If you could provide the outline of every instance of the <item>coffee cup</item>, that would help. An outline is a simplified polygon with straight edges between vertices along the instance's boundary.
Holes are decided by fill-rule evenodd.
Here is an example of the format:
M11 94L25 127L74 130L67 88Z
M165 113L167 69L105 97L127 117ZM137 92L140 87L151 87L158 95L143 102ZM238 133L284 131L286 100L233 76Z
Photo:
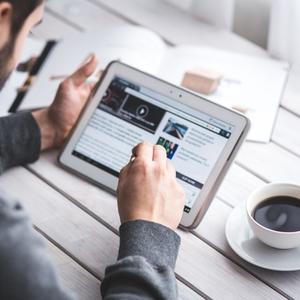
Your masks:
M250 227L257 238L269 246L280 249L290 249L300 246L300 186L283 183L271 183L273 184L268 184L258 189L251 194L247 201L246 206L248 220Z

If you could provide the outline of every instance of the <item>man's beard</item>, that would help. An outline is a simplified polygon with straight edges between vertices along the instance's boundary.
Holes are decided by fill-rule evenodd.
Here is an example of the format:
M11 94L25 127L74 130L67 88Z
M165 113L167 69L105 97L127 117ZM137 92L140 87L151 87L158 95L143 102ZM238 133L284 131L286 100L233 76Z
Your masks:
M9 67L9 62L11 61L13 50L13 43L14 42L10 41L1 49L0 50L0 93L3 88L5 84L10 76L12 72Z

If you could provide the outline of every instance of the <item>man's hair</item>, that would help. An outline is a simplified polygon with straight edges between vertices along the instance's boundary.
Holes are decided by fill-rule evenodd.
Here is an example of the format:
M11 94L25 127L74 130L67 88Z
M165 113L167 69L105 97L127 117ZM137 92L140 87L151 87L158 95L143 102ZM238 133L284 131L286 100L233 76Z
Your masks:
M13 8L12 18L11 29L11 38L14 38L13 39L17 36L29 15L44 1L42 0L0 0L0 4L2 2L7 2L11 4Z
M17 38L17 37L23 26L26 20L29 16L44 0L0 0L0 4L6 2L12 4L12 12L11 23L10 36L8 40L4 46L0 50L0 92L12 71L9 66L9 62L12 56Z

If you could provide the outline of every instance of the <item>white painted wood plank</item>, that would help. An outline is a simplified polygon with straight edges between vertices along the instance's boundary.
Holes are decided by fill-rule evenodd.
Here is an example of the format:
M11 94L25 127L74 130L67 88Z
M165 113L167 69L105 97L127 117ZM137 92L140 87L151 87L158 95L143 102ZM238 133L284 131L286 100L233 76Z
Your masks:
M204 298L195 292L190 288L189 287L178 280L177 281L178 287L178 291L179 299L184 300L193 300L191 299L200 300L204 300Z
M255 176L244 169L235 164L233 164L227 174L217 194L217 196L227 203L232 207L234 207L243 201L245 201L248 196L256 189L262 186L264 182Z
M224 233L224 228L226 219L230 212L230 208L221 203L217 203L220 201L215 201L204 220L200 227L200 234L205 238L225 251L229 255L234 258L238 261L241 261L233 255L227 244L225 240ZM283 273L269 272L263 272L265 275L264 281L266 279L276 286L283 290L287 293L294 290L294 292L299 292L300 285L292 285L295 281L299 283L300 277L300 273L294 272L282 274ZM247 263L246 266L254 271L257 269L258 276L261 276L262 270L255 268L250 267ZM242 175L247 171L240 169L242 171L237 176ZM79 182L73 182L73 186L78 186ZM53 169L48 169L51 174L53 173ZM245 194L243 198L244 200L249 195ZM92 190L88 190L85 194L89 194ZM251 181L257 181L257 178L253 176L255 179ZM70 181L71 186L73 181ZM54 176L58 176L55 173ZM237 166L234 168L239 168ZM97 190L97 188L93 187ZM203 230L205 231L203 234ZM289 279L288 281L287 276Z
M71 291L75 295L77 300L100 300L102 299L100 291L100 281L84 269L68 256L63 252L49 242L47 242L51 258L52 258L63 286ZM203 298L185 285L179 281L178 282L179 299L184 300L194 299L195 300L203 300Z
M94 29L104 24L108 26L117 24L121 25L130 22L145 26L155 31L166 39L175 44L193 44L214 46L218 48L227 49L255 55L266 56L266 52L261 48L236 35L203 23L199 20L173 7L166 3L159 1L111 1L109 2L100 0L101 6L97 5L97 0L92 1L78 0L74 1L68 0L65 1L53 0L48 2L48 7L57 14L62 16L68 20L81 26L86 29ZM103 7L106 7L117 14L123 16L126 20L118 18L104 10ZM103 14L106 18L101 18L98 14ZM78 16L80 10L80 22L78 22ZM178 20L180 20L180 27L178 27Z
M278 144L298 155L300 155L300 118L284 109L280 109L275 126L273 135L272 140ZM299 95L299 103L300 101L300 93Z
M84 261L86 266L97 275L101 279L104 275L104 271L106 266L115 262L118 250L118 237L105 227L73 204L29 172L23 168L18 168L5 173L0 179L0 186L1 190L6 191L10 195L14 197L22 198L22 202L33 219L34 224L42 231L71 253L80 261Z
M270 182L286 182L298 184L300 183L300 158L275 145L274 143L264 144L252 143L248 142L243 145L241 150L237 157L237 161L246 168L263 179Z
M300 116L300 83L299 85L300 79L300 69L299 67L297 68L295 67L291 70L290 75L287 84L285 92L283 96L282 103L283 106Z
M201 290L212 298L220 298L222 294L223 299L232 299L238 293L242 292L241 298L251 299L254 289L256 296L264 298L267 294L271 295L274 291L269 289L262 283L236 266L193 235L179 231L182 239L182 244L177 264L176 271L179 275ZM42 156L41 160L30 167L42 176L47 178L48 182L56 186L78 202L80 206L85 208L116 228L119 224L116 202L112 196L94 186L92 186L73 175L68 173L55 165L56 154L53 152ZM276 297L280 296L275 293L272 297ZM223 281L224 276L227 280ZM218 289L214 288L218 285Z
M57 269L61 282L64 287L68 289L75 295L77 300L101 300L102 298L100 292L100 281L84 269L71 258L51 243L46 240L47 242L50 255ZM179 281L178 282L179 295L181 300L185 300L192 299L199 300L203 299L203 298L185 285Z
M43 39L55 39L53 40L59 39L74 33L75 32L77 32L77 30L69 25L53 16L53 15L46 10L44 15L43 22L32 31L33 35L38 38Z
M60 184L67 193L74 197L82 197L81 203L85 202L86 207L91 207L94 213L106 219L111 224L116 226L120 223L114 219L113 215L117 214L117 210L114 197L107 193L71 174L62 174L64 171L55 166L55 162L56 156L54 152L43 155L40 161L31 166L35 171L44 176L51 182L58 186ZM244 201L254 189L261 187L264 183L256 177L237 165L233 165L220 189L218 196L234 206L238 205L240 201ZM206 235L202 236L221 249L230 256L236 259L237 262L241 263L241 260L234 255L225 241L224 231L225 221L231 210L228 206L223 209L218 209L222 204L213 205L205 218L204 222L207 226L201 224L200 228L207 228ZM270 274L261 274L259 269L256 274L265 281L276 286L288 293L291 285L281 284L280 276L274 276L278 278L275 282L272 275L270 278ZM109 206L112 213L105 214L102 207L106 207ZM294 274L291 278L291 282L294 282L294 278L300 282L300 273L295 278ZM83 199L86 194L90 195L89 199ZM97 205L97 201L101 201L101 206L98 210L99 205ZM282 277L288 277L289 275L280 273ZM300 294L300 285L298 291ZM224 212L223 216L220 212Z
M101 300L100 289L100 281L84 269L67 255L51 243L46 240L48 245L49 253L57 269L59 277L63 286L71 291L75 295L78 300Z
M116 13L138 24L142 25L151 29L158 33L167 40L177 45L182 44L192 44L210 46L254 55L267 56L266 51L244 39L234 34L212 26L207 25L189 14L184 12L164 1L156 0L129 0L125 1L121 0L112 0L108 1L102 0L90 0L90 2L99 3L104 7L107 7Z
M87 207L91 207L92 211L115 226L119 224L118 220L113 221L113 215L117 214L117 210L114 197L107 193L71 174L66 174L65 171L55 166L55 162L56 156L55 151L42 156L40 161L31 166L38 173L57 186L61 185L67 193L71 196L81 200L79 202ZM264 182L235 164L229 172L218 194L219 197L230 203L233 207L246 200L250 193L255 189L262 186ZM226 206L218 201L214 200L213 204L200 227L200 232L203 237L222 250L229 256L234 258L237 262L241 263L240 259L236 257L230 249L225 240L224 230L227 217L231 211L230 207ZM294 295L296 290L300 295L300 285L296 288L291 289L291 285L286 284L286 277L290 277L292 283L296 280L300 281L300 274L279 273L280 277L276 272L265 273L261 273L261 269L257 269L257 276L284 291L288 294L290 290ZM102 207L109 207L110 213L105 213ZM101 208L97 209L99 200L101 203ZM84 198L87 193L90 197L88 199ZM246 264L246 268L251 265Z
M80 261L84 265L100 277L98 278L103 278L106 266L115 262L117 256L118 246L118 236L91 217L83 211L29 172L23 168L19 168L10 171L1 177L0 182L0 186L1 190L14 197L20 197L22 194L23 203L31 216L35 225L43 232ZM183 299L201 299L193 291L182 284L179 284L180 293ZM208 256L212 250L208 249ZM193 298L189 297L194 294ZM99 202L99 206L103 205Z
M59 16L80 27L84 30L95 30L104 26L106 27L122 25L127 24L125 21L108 12L100 7L93 4L86 0L63 0L65 1L57 0L51 0L47 5L48 9L54 12Z

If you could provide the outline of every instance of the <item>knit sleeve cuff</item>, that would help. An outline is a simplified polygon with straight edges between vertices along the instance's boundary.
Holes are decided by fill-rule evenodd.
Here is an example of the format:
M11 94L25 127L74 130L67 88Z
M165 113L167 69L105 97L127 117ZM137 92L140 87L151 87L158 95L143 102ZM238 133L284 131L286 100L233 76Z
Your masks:
M118 260L130 256L141 256L147 259L153 266L169 266L174 270L180 244L180 237L172 230L162 225L156 223L139 220L137 221L130 221L121 225L120 230L120 246Z

